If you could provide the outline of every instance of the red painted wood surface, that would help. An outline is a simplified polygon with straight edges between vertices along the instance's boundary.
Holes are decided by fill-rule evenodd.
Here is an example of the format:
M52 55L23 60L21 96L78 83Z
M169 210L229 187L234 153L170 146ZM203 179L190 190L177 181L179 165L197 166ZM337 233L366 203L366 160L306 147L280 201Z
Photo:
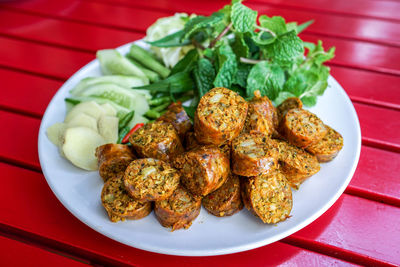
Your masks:
M333 15L294 9L288 9L248 2L247 5L259 11L260 14L277 15L283 16L289 21L296 21L303 22L312 19L316 21L306 31L312 33L337 37L355 39L374 42L391 45L400 46L400 31L396 22L384 21L373 19L354 17L340 17ZM129 29L143 31L159 17L174 14L168 9L162 12L137 9L133 6L129 8L102 3L90 2L83 2L74 4L69 13L62 12L61 6L65 6L67 1L63 0L54 2L49 6L45 0L37 1L34 6L32 3L24 3L10 6L21 8L42 14L75 20L82 22L117 27L123 29ZM183 5L183 0L180 1L182 11L195 12ZM201 12L210 13L213 9L197 9ZM217 3L219 8L223 3ZM132 14L138 14L133 17Z
M67 266L88 266L88 265L60 255L58 255L42 249L1 236L0 237L0 248L1 252L0 263L1 266L11 266L15 267L22 266L60 266L58 267Z
M301 37L306 40L322 39L326 47L333 45L337 46L336 58L331 62L332 74L344 87L353 100L360 119L363 138L363 143L359 166L346 192L330 210L309 226L280 242L254 250L225 256L199 258L166 256L134 249L120 244L100 235L87 227L67 212L53 195L39 171L36 140L41 117L49 101L64 80L92 59L97 49L114 47L143 36L145 30L156 18L180 11L209 13L223 6L227 1L177 1L157 0L145 1L109 0L61 1L34 0L0 3L0 79L4 88L0 100L0 124L7 127L1 132L0 160L9 164L0 163L0 170L6 178L3 186L6 199L15 198L18 205L10 207L4 200L0 205L0 244L15 244L15 250L21 253L27 248L37 250L37 262L49 255L43 256L44 248L76 256L98 264L115 264L150 265L156 261L171 265L243 265L262 266L267 265L346 265L350 262L365 265L400 265L400 255L398 245L400 238L400 187L398 181L400 166L400 138L398 134L400 126L400 96L399 92L400 68L399 1L345 0L330 1L324 0L248 0L245 5L257 8L262 13L283 15L289 20L303 21L313 18L317 20ZM28 245L1 237L2 233L28 241ZM38 205L23 205L32 202Z
M72 252L98 261L111 263L120 262L148 266L150 262L162 262L163 266L172 266L191 265L202 266L210 264L217 266L225 265L229 262L229 266L241 266L249 264L253 266L259 266L284 264L291 265L328 265L347 264L343 261L278 242L258 249L231 255L208 257L188 257L168 256L139 250L118 243L100 235L83 224L70 214L53 195L41 174L0 163L0 172L5 174L11 179L4 190L6 194L2 197L16 199L15 205L9 207L6 202L0 202L0 209L6 209L10 212L0 214L0 231L4 224L13 228L9 231L16 232L23 231L32 236L37 241L48 245L51 244L61 250ZM24 203L35 201L35 210ZM30 219L21 221L21 214Z

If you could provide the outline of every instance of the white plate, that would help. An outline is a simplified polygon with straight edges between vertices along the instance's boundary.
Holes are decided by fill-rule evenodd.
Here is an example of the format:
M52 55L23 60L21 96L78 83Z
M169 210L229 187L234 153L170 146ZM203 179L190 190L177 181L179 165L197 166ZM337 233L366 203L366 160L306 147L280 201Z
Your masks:
M318 98L318 104L309 110L315 113L327 124L339 131L344 139L344 147L337 157L331 162L322 165L320 172L305 181L301 186L300 190L293 192L293 207L290 218L283 222L273 225L267 225L244 209L240 212L230 217L220 218L210 215L202 208L200 214L189 229L171 232L159 224L153 213L141 220L115 223L110 222L100 202L100 196L103 183L97 172L88 172L77 168L61 157L57 149L48 139L46 135L46 129L54 123L63 121L65 114L64 98L69 95L69 90L84 77L101 75L98 61L94 60L75 73L60 89L49 104L42 120L39 133L38 146L40 162L44 174L51 189L66 208L80 220L96 231L110 238L130 246L154 252L176 255L198 256L226 254L248 250L269 244L290 235L306 226L323 214L339 197L349 183L354 173L359 159L361 143L361 136L359 122L354 107L343 89L333 77L329 77L329 86L322 97ZM119 48L120 53L127 53L129 49L129 43ZM140 40L139 45L145 45Z

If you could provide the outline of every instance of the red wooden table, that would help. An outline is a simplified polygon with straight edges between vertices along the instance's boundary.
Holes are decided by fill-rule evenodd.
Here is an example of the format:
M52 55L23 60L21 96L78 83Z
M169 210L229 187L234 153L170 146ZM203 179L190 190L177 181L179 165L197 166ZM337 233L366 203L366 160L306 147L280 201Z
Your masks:
M336 58L329 63L333 75L345 89L357 110L362 129L362 151L357 171L345 192L329 210L306 228L278 242L253 250L229 255L208 257L183 257L162 255L131 248L107 238L87 227L66 210L52 193L41 172L37 152L37 136L41 118L49 101L67 78L95 57L95 50L116 47L144 36L145 29L159 17L179 12L191 12L207 14L223 6L227 1L206 0L202 1L174 0L58 0L4 1L0 2L0 82L1 86L0 109L1 140L0 153L0 172L2 176L2 191L0 205L0 266L30 265L41 266L47 264L52 266L117 265L152 266L158 263L164 266L197 265L236 266L297 265L304 266L337 265L400 265L400 16L400 0L249 0L245 4L268 15L282 15L290 21L306 21L315 18L315 23L301 35L303 40L315 41L321 39L326 47L336 45Z

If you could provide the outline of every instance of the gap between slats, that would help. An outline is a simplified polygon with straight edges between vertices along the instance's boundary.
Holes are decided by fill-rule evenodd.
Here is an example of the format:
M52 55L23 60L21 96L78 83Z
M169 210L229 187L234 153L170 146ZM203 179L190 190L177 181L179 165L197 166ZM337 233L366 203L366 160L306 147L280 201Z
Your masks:
M31 239L30 239L23 235L18 235L13 231L3 231L3 230L0 224L0 236L26 244L52 253L79 262L89 265L96 265L88 260L81 257L78 257L70 253L63 251L58 250L51 246L47 246L43 244L36 242Z

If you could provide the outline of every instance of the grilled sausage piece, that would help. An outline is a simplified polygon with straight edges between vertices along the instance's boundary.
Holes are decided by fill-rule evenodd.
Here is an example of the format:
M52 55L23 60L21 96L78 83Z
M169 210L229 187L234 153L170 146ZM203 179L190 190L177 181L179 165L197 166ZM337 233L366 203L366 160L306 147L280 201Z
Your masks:
M98 160L99 172L100 176L103 178L104 182L111 178L116 176L123 175L126 168L129 164L132 161L136 158L131 150L129 146L120 144L106 144L96 148L96 156Z
M135 220L143 218L150 214L152 209L150 202L140 202L134 199L126 192L122 178L122 176L118 176L110 179L105 183L101 194L101 198L102 204L107 212L109 217L112 222L124 221L126 219L131 219Z
M191 225L193 220L199 215L201 206L201 198L195 197L183 187L179 186L173 193L170 197L164 200L155 202L155 213L156 217L162 226L167 227L171 227L172 231L183 228L188 229Z
M290 144L285 141L277 141L279 146L279 162L281 166L281 171L287 179L291 187L295 189L298 189L301 183L307 178L315 174L320 170L320 166L316 157L313 155L297 147Z
M276 223L284 220L289 217L292 207L292 193L289 185L284 175L277 170L271 173L265 175L261 175L249 178L241 178L242 186L242 196L245 207L265 223Z
M295 97L291 97L289 98L288 98L279 105L278 106L277 108L279 120L291 109L296 109L294 108L301 109L302 109L303 105L302 101L299 98Z
M200 147L200 148L187 152L177 157L174 163L176 168L180 170L181 174L181 182L193 195L204 196L219 188L227 179L229 172L229 157L217 147Z
M260 91L256 90L254 94L253 100L249 101L248 107L248 111L244 127L243 132L247 133L256 132L260 132L266 135L266 136L270 136L275 133L278 126L278 117L276 109L273 105L269 98L265 96L261 97Z
M159 121L154 122L146 124L135 132L130 136L129 140L132 145L134 149L140 157L150 158L154 158L166 161L170 161L176 156L183 152L183 148L179 138L172 124Z
M167 122L172 124L181 140L182 141L183 141L187 132L192 129L192 124L189 117L183 108L181 104L177 103L172 103L169 107L167 111L159 118L156 120Z
M178 171L170 166L168 163L155 159L147 158L145 159L140 159L132 161L128 166L125 172L124 179L124 184L127 191L134 199L141 201L151 201L167 199L178 186L180 177Z
M238 136L242 129L244 124L247 112L248 106L247 102L239 95L235 92L225 88L219 87L211 90L202 97L199 103L195 114L194 123L195 137L199 143L207 145L219 145L227 142Z
M243 207L243 203L241 199L240 182L238 176L231 174L222 186L215 191L209 194L203 198L202 203L205 209L210 213L216 216L221 217L226 216L230 216L241 210Z
M327 129L328 127L328 132L322 140L306 148L307 151L315 155L317 158L319 162L327 162L333 160L337 155L342 148L343 146L343 139L340 133L339 133L330 127L326 125Z
M305 148L310 145L314 144L323 138L327 133L327 129L323 122L314 114L306 110L300 109L291 109L284 115L282 120L280 124L280 133L292 144L297 146L301 148Z
M184 140L184 147L186 151L189 151L193 149L197 148L201 146L197 141L195 137L194 132L187 132Z
M279 151L277 143L273 140L260 133L254 132L250 134L249 133L243 134L233 140L232 145L232 164L231 168L233 173L243 176L254 176L272 171L278 166L278 159Z

